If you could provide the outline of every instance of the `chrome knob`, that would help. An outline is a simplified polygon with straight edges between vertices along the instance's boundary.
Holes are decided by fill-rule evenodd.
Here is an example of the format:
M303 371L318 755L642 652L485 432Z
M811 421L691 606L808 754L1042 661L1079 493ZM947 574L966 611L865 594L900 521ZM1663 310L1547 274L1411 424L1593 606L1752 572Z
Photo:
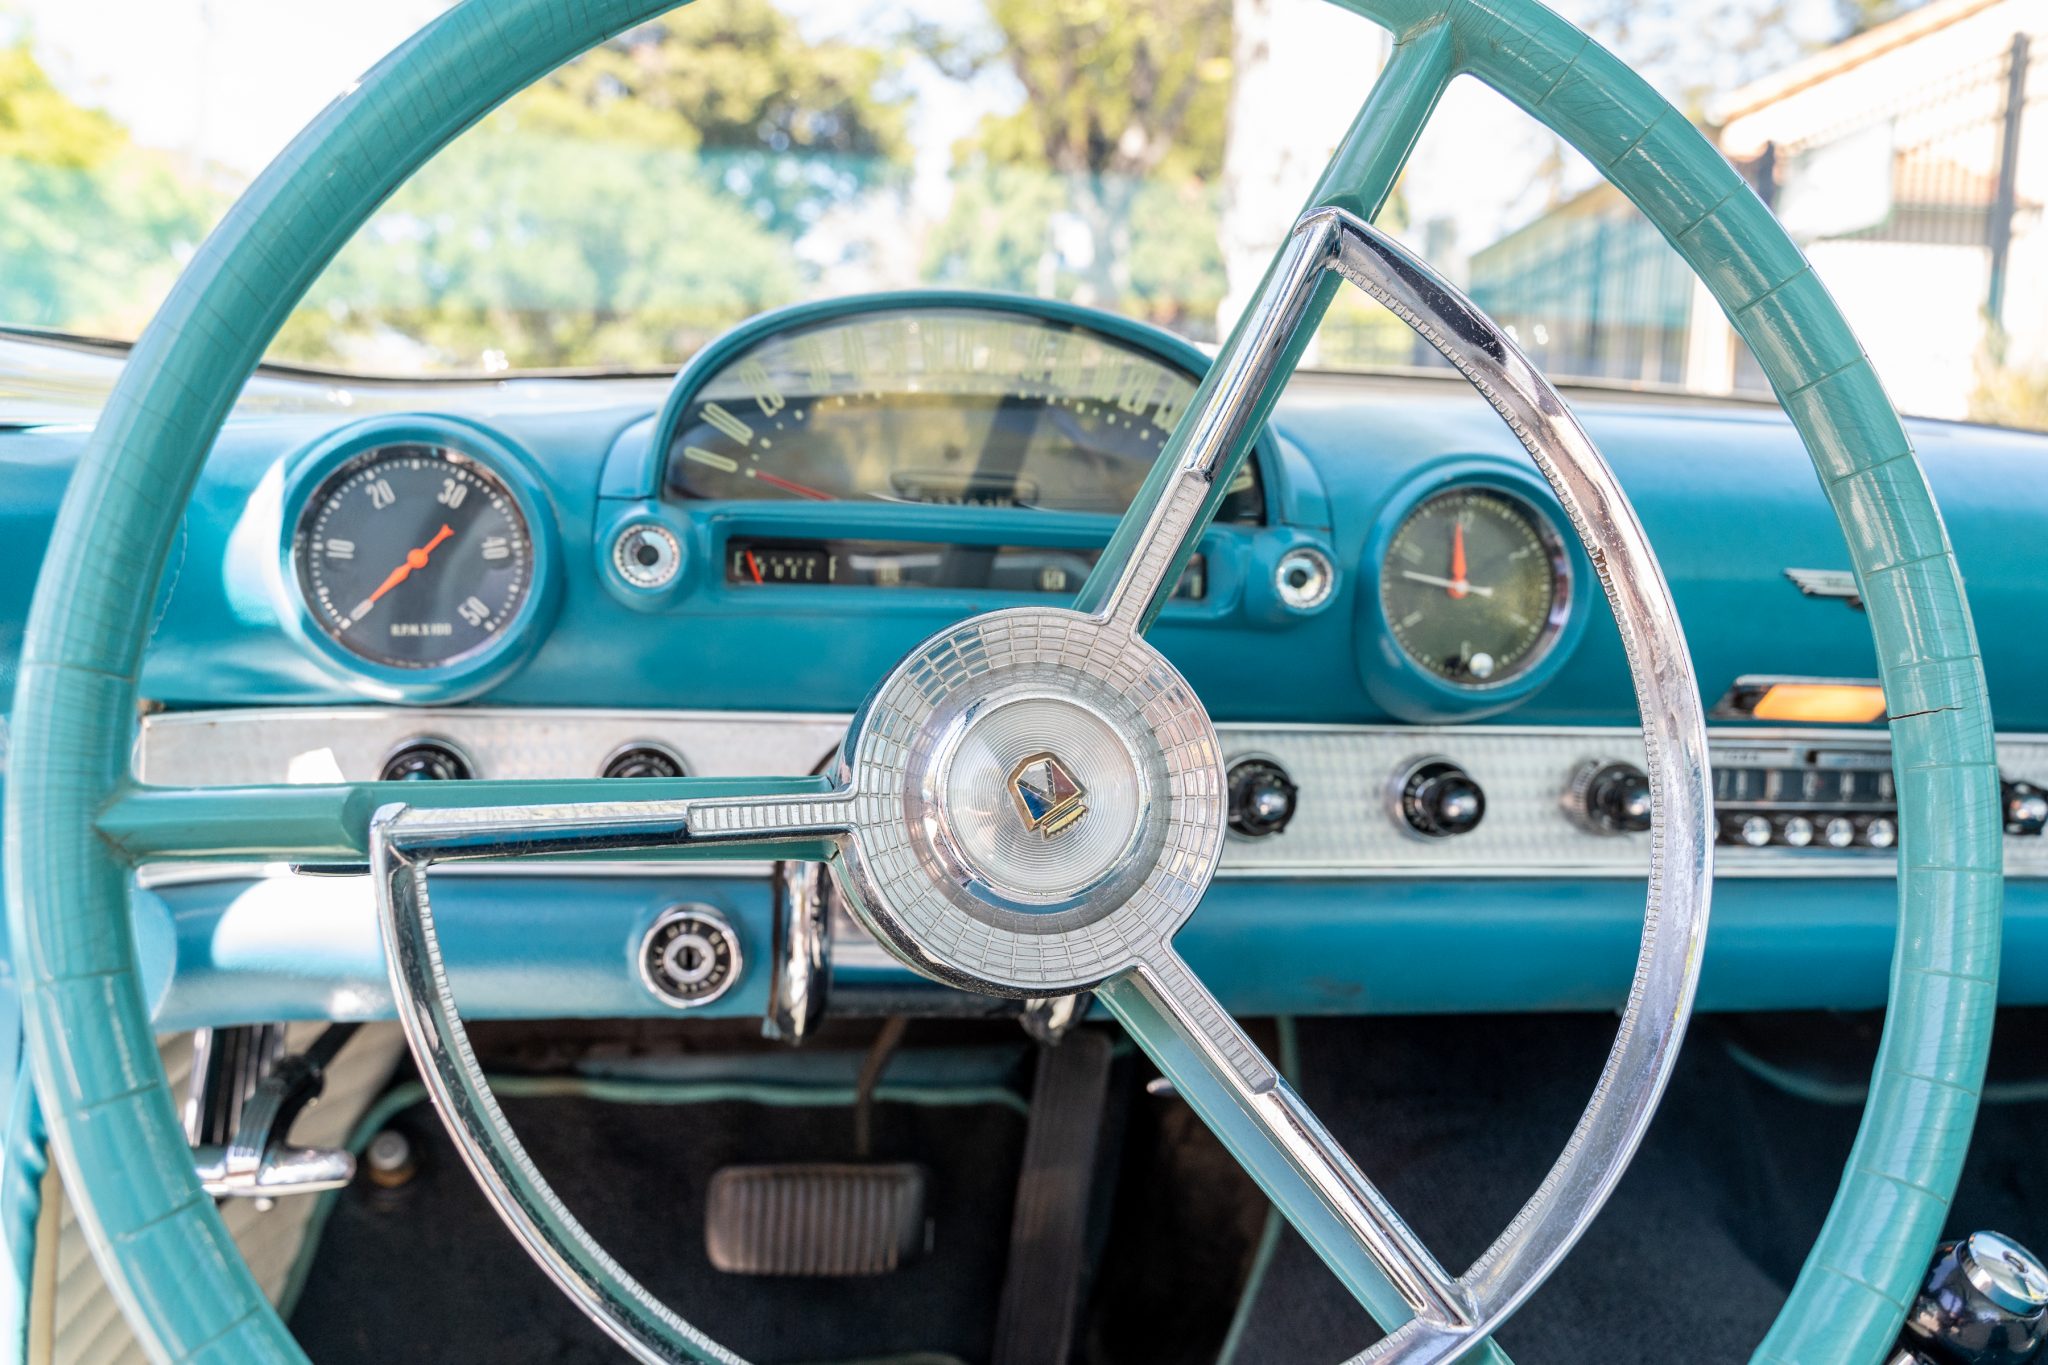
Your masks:
M1652 827L1653 802L1649 779L1641 769L1628 762L1589 759L1574 772L1563 799L1568 814L1583 828L1598 834L1641 833Z
M1938 1247L1927 1280L1906 1319L1901 1345L1920 1358L1945 1365L2020 1365L2038 1358L2043 1342L2048 1340L2048 1276L2038 1259L2012 1239L1995 1232L1983 1231Z
M1396 814L1411 832L1426 838L1445 838L1468 834L1480 824L1485 814L1485 792L1467 772L1447 758L1432 757L1413 761L1397 774L1392 790Z
M2021 836L2039 836L2048 828L2048 793L2030 782L2001 780L2002 805L2005 834Z
M1261 838L1282 832L1293 817L1297 808L1298 789L1285 770L1276 763L1267 759L1247 758L1233 764L1228 771L1229 814L1228 824L1231 831L1247 838Z

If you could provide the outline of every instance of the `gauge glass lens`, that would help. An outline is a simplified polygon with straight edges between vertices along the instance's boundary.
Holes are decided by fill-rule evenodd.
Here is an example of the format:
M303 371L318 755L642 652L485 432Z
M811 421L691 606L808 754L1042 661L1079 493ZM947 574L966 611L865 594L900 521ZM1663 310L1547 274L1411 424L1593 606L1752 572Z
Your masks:
M1386 624L1403 653L1432 675L1467 688L1497 685L1527 670L1545 654L1563 623L1569 603L1569 569L1560 538L1549 519L1518 497L1490 488L1462 487L1435 494L1412 509L1396 530L1380 568L1380 598Z
M454 449L423 444L394 444L369 450L345 462L320 485L299 516L293 544L294 569L303 600L323 632L362 659L397 668L426 669L452 664L491 645L519 614L533 587L533 549L527 522L503 480L478 460Z
M864 500L927 505L1021 507L1120 514L1130 505L1195 391L1197 376L1150 353L1085 328L1025 314L978 308L887 309L779 333L754 345L704 380L680 416L667 464L666 491L676 498L789 501ZM1258 523L1262 507L1254 460L1246 460L1216 517L1222 523Z

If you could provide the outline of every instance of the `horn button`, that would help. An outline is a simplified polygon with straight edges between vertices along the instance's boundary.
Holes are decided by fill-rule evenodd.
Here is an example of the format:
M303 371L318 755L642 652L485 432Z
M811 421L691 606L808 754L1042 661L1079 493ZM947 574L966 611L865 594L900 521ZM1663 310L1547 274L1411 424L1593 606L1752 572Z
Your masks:
M1216 734L1191 687L1152 646L1099 619L1058 609L1025 608L972 619L925 642L884 680L856 719L846 746L857 815L844 857L844 884L856 914L899 957L926 973L970 989L1036 996L1086 988L1132 964L1143 946L1169 938L1193 909L1215 868L1225 822L1224 779Z

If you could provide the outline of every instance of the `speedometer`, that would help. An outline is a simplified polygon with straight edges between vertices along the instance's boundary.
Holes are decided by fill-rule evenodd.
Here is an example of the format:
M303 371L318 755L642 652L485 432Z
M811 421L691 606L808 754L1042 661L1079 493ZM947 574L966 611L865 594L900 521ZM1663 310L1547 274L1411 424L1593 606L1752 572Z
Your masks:
M319 484L301 511L293 539L292 560L301 595L317 627L352 656L402 670L439 668L484 651L520 614L534 587L534 551L529 527L517 501L498 474L474 457L448 447L417 442L376 446L348 459Z
M1453 488L1428 497L1408 512L1392 536L1380 567L1380 600L1386 626L1405 655L1429 674L1461 687L1493 687L1525 672L1546 654L1560 632L1570 605L1570 564L1560 536L1548 518L1525 500L1496 487L1471 485Z
M1200 355L1170 360L1184 344L1134 327L1130 339L1105 330L1114 320L1072 317L1044 303L881 305L869 299L844 315L768 321L718 347L680 380L667 452L665 491L675 498L791 502L859 501L959 507L1008 507L1120 514L1129 505L1195 393ZM1255 458L1247 460L1218 512L1219 522L1258 522L1262 513Z

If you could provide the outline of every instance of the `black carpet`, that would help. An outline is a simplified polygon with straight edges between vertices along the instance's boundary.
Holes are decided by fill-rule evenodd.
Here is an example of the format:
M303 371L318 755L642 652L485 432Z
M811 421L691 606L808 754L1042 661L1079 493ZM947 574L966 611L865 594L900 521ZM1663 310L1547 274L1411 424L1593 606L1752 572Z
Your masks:
M1648 1138L1607 1209L1563 1267L1498 1336L1518 1365L1588 1361L1745 1362L1766 1331L1830 1205L1861 1107L1794 1098L1736 1065L1725 1045L1735 1034L1754 1047L1753 1025L1700 1019ZM1500 1232L1552 1163L1585 1103L1612 1037L1611 1018L1302 1021L1300 1087L1312 1106L1447 1266L1462 1270ZM1380 1333L1300 1239L1288 1229L1255 1304L1236 1365L1305 1365L1340 1361L1377 1339ZM1986 1105L1952 1215L1950 1233L1996 1227L2038 1246L2048 1239L2048 1179L2038 1158L2048 1147L2048 1101ZM1844 1077L1867 1076L1876 1036L1874 1020L1808 1016L1782 1026L1831 1043L1823 1049ZM2042 1067L2038 1021L2017 1015L1994 1056L1993 1074Z
M875 1158L922 1162L930 1173L928 1209L935 1219L932 1254L890 1276L844 1280L740 1279L713 1271L703 1249L705 1183L724 1164L852 1158L851 1111L719 1103L672 1107L554 1099L505 1099L502 1107L536 1163L572 1211L630 1273L712 1338L758 1362L841 1361L921 1352L973 1361L988 1357L1025 1120L1004 1106L932 1107L883 1102L875 1110ZM313 1359L325 1365L428 1361L441 1365L607 1365L623 1358L517 1247L475 1186L430 1108L422 1103L396 1120L424 1155L420 1173L402 1188L381 1191L362 1179L340 1195L290 1326Z

